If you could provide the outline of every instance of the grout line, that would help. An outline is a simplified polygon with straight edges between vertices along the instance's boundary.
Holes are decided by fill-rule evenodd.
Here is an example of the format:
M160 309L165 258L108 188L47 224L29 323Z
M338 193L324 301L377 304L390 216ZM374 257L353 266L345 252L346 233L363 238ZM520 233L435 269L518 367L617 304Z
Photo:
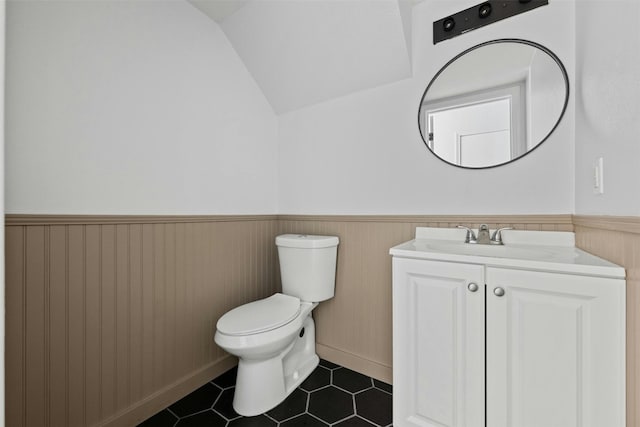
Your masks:
M263 415L267 418L271 420L277 424L278 426L280 423L280 422L269 415L265 412Z
M358 414L356 403L356 401L355 394L352 395L353 412L354 416Z
M358 418L354 411L354 413L352 414L351 414L346 417L335 421L331 423L328 423L330 426L334 426L344 421L354 418ZM326 421L324 422L327 423Z
M202 410L186 415L185 416L180 418L180 420L188 418L207 412L212 411L210 412L215 412L222 416L225 420L229 420L228 419L220 414L216 411L214 411L209 408Z
M221 390L219 394L216 398L210 408L210 409L215 410L214 407L218 402L223 393Z
M315 389L311 391L303 390L310 394L311 393L317 392L331 387L336 387L331 384L329 384Z
M218 411L215 409L211 408L207 410L210 410L221 417L224 421L228 424L231 420L227 418L222 414Z
M353 392L343 388L337 385L333 384L332 385L332 386L342 391L353 395L358 394L364 391L371 390L369 389L375 388L371 386L364 389Z
M307 415L320 421L324 424L331 425L330 423L316 416L312 413L307 412ZM304 414L299 414L302 415Z
M393 396L393 393L391 392L389 392L378 387L374 386L373 388L382 392L391 396Z
M309 412L305 410L305 412L302 412L294 415L288 418L284 419L281 421L275 421L279 424L287 422L298 417L307 413ZM271 418L270 416L269 418Z
M174 412L169 408L171 407L167 407L166 410L176 417L178 421L181 418Z
M371 386L370 387L354 392L349 392L355 396L364 392L367 391L375 389L375 387Z

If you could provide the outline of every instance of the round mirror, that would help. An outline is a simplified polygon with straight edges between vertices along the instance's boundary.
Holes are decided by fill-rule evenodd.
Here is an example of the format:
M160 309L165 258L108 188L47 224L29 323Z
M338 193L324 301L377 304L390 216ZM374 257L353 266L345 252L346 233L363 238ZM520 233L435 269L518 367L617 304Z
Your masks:
M466 168L490 168L510 162L527 154L546 140L560 122L567 105L569 93L569 84L566 71L560 60L547 48L529 41L514 39L501 39L477 45L459 54L445 65L430 82L422 97L419 109L419 125L422 138L429 149L442 160L453 165Z

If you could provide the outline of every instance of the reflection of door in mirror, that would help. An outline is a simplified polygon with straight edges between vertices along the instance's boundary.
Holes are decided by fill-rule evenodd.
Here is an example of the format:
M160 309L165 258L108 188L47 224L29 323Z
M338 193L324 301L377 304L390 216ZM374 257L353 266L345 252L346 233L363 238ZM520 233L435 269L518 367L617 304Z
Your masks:
M525 153L527 149L525 126L525 82L519 82L512 85L438 100L425 103L421 119L428 130L428 145L440 158L457 165L469 167L482 167L487 165L504 163Z
M567 105L569 90L567 74L559 59L547 49L535 43L524 40L504 39L488 42L475 46L456 56L437 72L427 87L420 102L418 117L421 136L428 148L439 158L453 165L470 168L489 168L510 162L527 154L548 138L560 122Z

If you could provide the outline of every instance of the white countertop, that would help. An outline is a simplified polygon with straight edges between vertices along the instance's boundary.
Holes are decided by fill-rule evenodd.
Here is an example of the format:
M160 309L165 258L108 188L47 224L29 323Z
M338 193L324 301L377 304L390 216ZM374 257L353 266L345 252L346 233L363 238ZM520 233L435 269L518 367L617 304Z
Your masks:
M398 245L390 249L390 254L395 257L434 260L484 265L488 266L576 274L617 278L625 278L624 268L575 247L573 233L565 232L549 232L504 230L503 235L504 245L488 245L464 243L465 231L458 229L438 229L419 227L416 230L416 239Z

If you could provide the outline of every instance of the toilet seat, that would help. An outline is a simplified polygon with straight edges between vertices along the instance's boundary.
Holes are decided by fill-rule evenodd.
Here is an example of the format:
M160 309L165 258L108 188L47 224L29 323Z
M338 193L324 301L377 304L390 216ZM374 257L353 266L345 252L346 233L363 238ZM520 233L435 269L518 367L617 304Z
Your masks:
M299 315L301 307L300 300L295 297L279 293L277 293L269 297L243 305L228 312L219 319L217 323L217 330L224 334L234 336L244 336L257 334L275 329L290 322Z

